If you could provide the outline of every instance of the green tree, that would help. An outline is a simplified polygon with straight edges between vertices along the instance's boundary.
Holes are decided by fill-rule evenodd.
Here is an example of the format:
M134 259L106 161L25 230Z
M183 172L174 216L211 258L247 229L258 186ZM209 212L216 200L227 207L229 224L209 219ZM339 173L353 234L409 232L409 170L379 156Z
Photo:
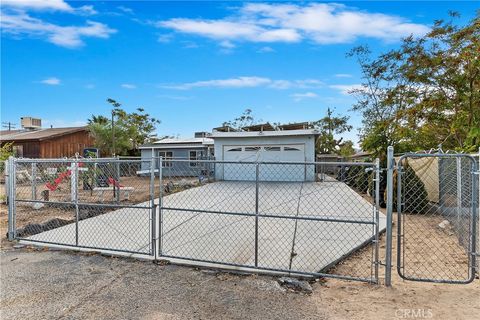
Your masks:
M361 87L350 92L358 99L352 110L363 112L363 120L360 135L362 148L371 151L384 160L386 147L392 144L398 152L434 148L441 144L444 149L453 149L467 151L475 151L480 144L480 66L480 11L471 22L464 26L458 26L453 23L459 14L451 13L451 21L436 21L430 32L419 38L409 37L403 40L399 48L380 55L373 60L367 47L356 47L347 55L357 59L363 75L363 82Z
M348 157L353 155L355 154L355 150L353 146L353 142L350 140L346 140L346 141L339 145L339 147L338 154L344 157Z
M5 169L5 162L10 156L14 156L13 146L13 142L3 144L0 148L0 174L2 174L3 176Z
M112 120L102 115L93 115L88 121L88 126L90 133L95 141L95 146L99 148L103 154L129 155L133 155L138 153L137 149L141 144L148 143L156 138L152 135L160 121L152 117L142 108L137 108L136 111L129 113L122 109L120 103L112 99L106 101L113 106L112 111Z
M349 116L334 116L332 111L329 107L327 110L327 115L323 118L317 121L313 122L314 127L319 131L319 135L316 142L316 153L325 154L340 154L341 147L343 146L343 138L336 139L335 136L342 134L351 130L352 126L348 124Z
M250 109L245 109L245 110L241 115L237 117L233 120L223 122L222 126L228 126L232 128L237 130L241 130L244 127L253 125L258 122L254 119L253 111Z

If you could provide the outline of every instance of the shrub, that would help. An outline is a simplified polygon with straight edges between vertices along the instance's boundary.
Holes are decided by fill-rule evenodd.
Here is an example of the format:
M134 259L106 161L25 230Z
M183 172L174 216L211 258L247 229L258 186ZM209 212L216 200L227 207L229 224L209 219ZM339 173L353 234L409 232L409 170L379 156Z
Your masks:
M407 161L403 167L403 171L401 179L403 203L402 213L423 214L427 212L429 203L427 189L426 191L425 185L410 166L409 166ZM397 172L395 172L393 178L393 211L397 211ZM386 198L387 190L385 190L385 200Z
M368 183L369 177L372 173L366 171L366 167L360 166L359 165L359 170L357 175L355 178L355 186L358 191L362 193L366 193L368 189Z

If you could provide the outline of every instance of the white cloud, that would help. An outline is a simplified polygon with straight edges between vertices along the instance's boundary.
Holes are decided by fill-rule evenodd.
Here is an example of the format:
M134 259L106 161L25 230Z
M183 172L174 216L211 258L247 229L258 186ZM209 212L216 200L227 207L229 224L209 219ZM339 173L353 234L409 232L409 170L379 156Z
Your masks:
M338 78L351 78L352 76L351 74L340 73L333 75Z
M109 28L106 24L87 20L85 25L81 26L62 26L46 22L40 19L34 18L25 13L11 14L4 14L2 11L0 24L3 32L15 35L16 37L23 36L46 38L47 41L62 47L71 48L79 47L84 45L82 38L87 37L104 38L108 38L117 30Z
M222 20L200 20L176 18L165 21L162 21L156 24L159 27L169 28L179 32L194 34L218 40L243 40L257 42L296 42L300 40L300 36L295 30L289 29L280 29L269 30L251 23L237 22Z
M268 46L265 46L256 51L259 53L267 53L274 52L276 51L272 48Z
M323 86L323 82L319 80L315 79L287 80L274 80L266 77L248 76L242 76L240 77L224 79L206 80L187 83L167 85L161 85L160 88L171 89L186 90L194 88L208 87L227 88L241 88L262 87L266 87L274 89L307 88L317 88Z
M330 85L329 87L336 90L340 91L341 94L346 95L350 95L351 91L354 90L359 90L364 89L364 86L360 84L352 84L348 85Z
M44 10L72 11L73 9L69 4L62 0L2 0L2 6L14 7L23 9Z
M293 100L297 102L301 101L305 99L317 98L319 96L315 93L311 92L308 92L304 93L297 93L290 95L293 99Z
M55 77L51 77L40 81L40 83L48 85L60 85L61 81L61 80Z
M236 14L220 19L201 19L175 18L157 22L156 27L167 28L182 33L197 35L220 41L244 41L268 43L273 42L282 42L289 43L307 40L320 44L349 43L361 37L374 38L387 42L396 41L403 37L413 34L414 36L423 35L430 29L425 25L413 23L403 17L379 13L372 13L344 5L331 3L300 5L269 3L246 3Z
M134 13L132 9L124 6L119 6L116 8L125 13L132 14Z
M173 89L179 89L184 90L201 87L208 87L231 88L235 88L256 87L265 85L270 83L272 81L270 79L261 77L239 77L237 78L211 80L201 81L186 83L178 85L170 85L162 86L162 88Z
M78 7L73 7L63 0L2 0L2 5L3 7L19 9L38 10L62 11L64 12L75 13L83 15L92 15L98 13L92 5L85 5Z
M301 88L318 88L323 86L324 85L322 81L315 79L304 79L302 80L292 80L294 81L286 80L275 80L271 83L270 87L276 89L280 89Z
M96 11L92 5L86 5L79 7L75 9L76 13L87 15L94 15L98 13L98 11Z
M129 84L127 83L125 84L121 84L121 87L127 89L136 89L137 87L137 86L133 84Z
M225 41L221 41L219 45L223 48L228 49L232 49L236 47L233 43L227 40L223 40Z

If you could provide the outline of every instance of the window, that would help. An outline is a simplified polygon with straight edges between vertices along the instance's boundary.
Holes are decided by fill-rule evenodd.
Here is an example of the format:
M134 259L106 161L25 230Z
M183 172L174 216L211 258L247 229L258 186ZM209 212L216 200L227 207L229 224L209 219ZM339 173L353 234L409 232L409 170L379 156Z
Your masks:
M230 152L241 152L242 150L242 148L241 147L237 147L235 148L231 148L226 151Z
M292 147L284 147L284 151L301 151L300 149Z
M163 158L162 161L162 167L172 167L172 162L167 160L168 159L172 159L173 157L173 152L169 151L159 151L158 156Z
M260 149L260 147L245 147L245 151L259 151Z
M190 167L196 167L198 166L198 162L196 162L201 156L201 151L189 151L189 158L190 162L189 163Z
M263 148L265 149L263 150L268 151L279 151L282 149L278 146L268 146Z

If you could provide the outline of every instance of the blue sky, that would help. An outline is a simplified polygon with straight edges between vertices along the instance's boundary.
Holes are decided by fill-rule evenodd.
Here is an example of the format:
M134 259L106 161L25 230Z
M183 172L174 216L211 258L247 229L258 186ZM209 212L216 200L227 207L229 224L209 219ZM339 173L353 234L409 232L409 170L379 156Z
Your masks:
M358 129L362 117L350 111L354 99L347 94L348 89L361 83L359 69L354 60L345 58L345 53L356 45L367 44L377 53L398 46L400 38L411 34L420 35L426 33L435 19L447 18L448 9L462 13L462 23L470 20L479 7L478 2L416 2L366 2L185 2L123 1L3 0L1 11L1 121L10 121L18 124L21 116L42 117L44 125L58 127L84 124L91 114L109 114L108 98L115 98L127 110L143 107L162 122L158 127L158 134L188 137L196 131L205 131L237 116L246 108L251 108L258 119L275 122L313 121L324 116L327 106L341 114L350 116L350 123ZM357 141L357 133L355 129L345 137Z

